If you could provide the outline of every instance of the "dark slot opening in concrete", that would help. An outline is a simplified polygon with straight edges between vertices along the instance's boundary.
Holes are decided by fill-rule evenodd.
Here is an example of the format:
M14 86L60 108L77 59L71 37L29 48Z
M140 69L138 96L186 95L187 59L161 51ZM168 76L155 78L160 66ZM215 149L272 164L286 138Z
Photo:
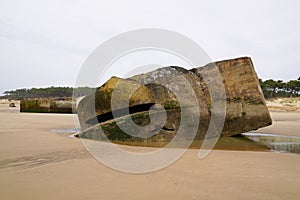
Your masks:
M120 109L116 110L115 110L112 112L105 113L97 116L86 121L86 124L94 125L98 123L100 123L116 118L128 115L128 107ZM142 104L129 107L129 113L132 114L145 111L149 111L149 109L155 104L153 103L149 103L145 104ZM114 116L113 114L114 111Z

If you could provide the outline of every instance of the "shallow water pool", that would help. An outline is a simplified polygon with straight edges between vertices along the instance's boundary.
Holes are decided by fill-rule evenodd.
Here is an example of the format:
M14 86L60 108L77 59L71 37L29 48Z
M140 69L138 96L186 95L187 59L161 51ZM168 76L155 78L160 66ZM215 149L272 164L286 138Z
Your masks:
M252 132L242 133L242 134L231 137L220 137L218 141L214 147L214 149L225 150L238 150L261 151L268 151L270 150L275 152L286 153L293 153L300 154L300 136L289 136L276 134L256 133ZM168 143L163 143L155 142L147 144L140 142L134 142L114 141L114 143L129 145L138 146L142 146L163 147ZM70 129L63 129L51 130L51 132L60 133L68 133L68 136L72 138L76 138L75 136L79 134L81 130L78 128L72 128ZM203 141L195 141L191 144L190 148L200 148Z
M257 142L265 145L273 151L278 152L289 153L293 153L300 154L300 137L298 136L290 136L274 134L257 133L250 132L246 133L241 134L247 138L255 142Z

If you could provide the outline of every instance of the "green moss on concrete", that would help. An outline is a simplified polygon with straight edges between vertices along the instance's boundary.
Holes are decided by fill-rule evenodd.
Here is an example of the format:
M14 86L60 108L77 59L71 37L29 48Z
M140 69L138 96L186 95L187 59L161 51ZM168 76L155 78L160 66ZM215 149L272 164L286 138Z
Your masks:
M72 113L72 105L63 104L59 106L58 105L55 99L31 99L27 100L22 100L20 104L20 112L24 112L43 113Z
M164 103L164 107L166 110L175 109L180 109L180 105L179 105L178 101L167 101Z
M21 100L20 111L23 112L29 112L44 113L49 112L49 109L46 107L42 107L40 106L40 102L37 100L23 100L22 102Z

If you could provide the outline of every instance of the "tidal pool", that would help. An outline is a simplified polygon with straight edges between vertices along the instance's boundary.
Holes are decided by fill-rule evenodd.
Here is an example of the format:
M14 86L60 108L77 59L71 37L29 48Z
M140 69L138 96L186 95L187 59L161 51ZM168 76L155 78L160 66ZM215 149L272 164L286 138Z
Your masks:
M60 133L66 134L69 136L67 137L76 138L76 135L80 134L81 129L79 128L72 128L68 129L60 129L50 130L51 132Z
M293 153L300 154L300 136L290 136L274 134L248 132L244 133L235 136L229 137L220 137L213 149L222 150L232 150L265 151L271 151L283 153ZM163 142L153 142L149 143L133 141L113 141L113 143L127 145L140 146L159 147L163 147L169 143ZM80 129L76 128L72 128L70 129L63 129L51 130L51 132L61 133L68 134L69 137L76 138L80 133ZM196 149L201 147L203 140L195 140L190 146L190 148ZM178 142L175 147L179 147L183 146Z
M250 132L246 133L241 134L247 138L255 142L257 142L267 146L271 150L277 152L289 153L293 153L300 154L300 137L298 136L290 136L274 134L257 133Z

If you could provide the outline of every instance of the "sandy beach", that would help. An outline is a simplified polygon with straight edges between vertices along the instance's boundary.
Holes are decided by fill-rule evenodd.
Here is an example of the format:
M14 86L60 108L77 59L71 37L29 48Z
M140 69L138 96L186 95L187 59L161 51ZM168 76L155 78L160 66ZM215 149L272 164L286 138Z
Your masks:
M0 198L5 200L24 199L70 199L74 200L81 199L181 199L270 199L299 199L300 193L300 156L295 154L270 152L214 150L206 158L198 160L198 149L190 149L177 161L167 168L151 173L135 175L115 171L101 164L90 155L84 147L79 139L67 137L67 133L56 133L49 130L74 128L73 115L65 114L18 113L19 107L9 108L7 104L0 104L0 120L1 124L0 133ZM272 126L257 130L256 132L292 135L300 135L300 112L271 112L273 122Z
M271 116L272 120L272 125L267 127L261 128L258 130L253 132L266 133L271 133L276 134L287 135L300 136L300 112L295 112L277 111L270 111Z

